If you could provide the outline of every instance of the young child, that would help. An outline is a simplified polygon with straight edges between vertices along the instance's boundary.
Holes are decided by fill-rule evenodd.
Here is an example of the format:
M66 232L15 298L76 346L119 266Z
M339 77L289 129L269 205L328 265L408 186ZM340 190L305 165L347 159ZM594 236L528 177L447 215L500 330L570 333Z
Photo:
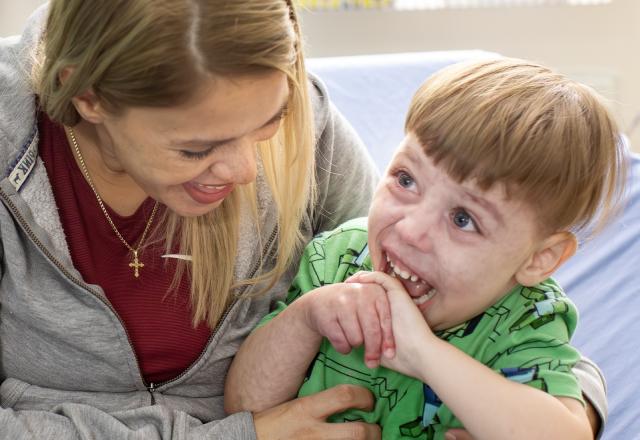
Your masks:
M619 197L625 166L614 122L594 92L544 67L520 60L502 59L455 65L436 74L417 91L408 113L404 138L376 191L368 218L350 221L333 231L318 235L307 247L287 298L244 343L229 372L225 395L226 410L262 410L296 396L312 394L335 385L348 383L368 387L375 396L374 409L356 409L332 416L331 421L363 421L381 424L384 439L408 438L443 439L448 428L464 426L476 439L593 438L584 413L580 386L570 370L581 355L568 344L577 322L577 310L550 275L577 250L574 232L592 227L605 218Z

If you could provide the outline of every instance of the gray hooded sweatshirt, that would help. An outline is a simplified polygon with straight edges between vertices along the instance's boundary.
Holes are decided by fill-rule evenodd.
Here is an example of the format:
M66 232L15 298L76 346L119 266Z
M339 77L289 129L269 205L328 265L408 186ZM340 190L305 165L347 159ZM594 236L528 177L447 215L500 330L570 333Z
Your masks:
M72 262L45 167L38 153L38 136L34 93L29 81L34 46L41 33L45 9L35 13L22 36L0 40L0 403L0 439L145 439L254 439L255 431L251 415L246 412L228 416L223 411L224 380L230 363L240 344L255 325L286 292L296 268L292 268L267 294L257 298L239 297L225 314L199 358L176 379L154 386L145 382L132 345L123 323L99 286L87 284ZM316 167L319 197L314 216L304 220L304 233L307 240L316 232L333 228L345 220L366 214L376 177L375 168L358 137L327 99L326 91L318 80L311 78L310 84L317 134ZM276 215L268 188L260 174L258 180L262 239L250 221L242 222L235 276L243 279L254 274L259 255L265 256L268 269ZM605 410L604 384L597 369L585 360L579 371L585 390L604 416Z

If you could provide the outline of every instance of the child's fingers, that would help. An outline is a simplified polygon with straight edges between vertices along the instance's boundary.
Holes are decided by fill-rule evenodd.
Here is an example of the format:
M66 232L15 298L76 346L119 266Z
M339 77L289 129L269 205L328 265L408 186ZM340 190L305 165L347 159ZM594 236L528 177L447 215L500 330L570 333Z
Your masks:
M366 274L371 272L365 271L359 271L347 278L344 282L349 283L355 283L359 282L358 280L362 274Z
M379 285L388 292L394 290L398 290L405 291L404 287L400 281L393 277L381 272L359 272L353 276L358 275L358 282L363 283L375 283Z
M324 335L329 341L336 351L340 353L345 354L351 350L351 346L348 341L346 336L342 328L338 322L334 321L328 327Z
M381 354L382 333L377 311L375 306L375 302L370 301L361 304L358 310L358 317L363 330L365 348L364 355L365 364L370 368L378 366L380 360Z
M394 340L391 312L388 298L386 295L376 300L375 304L380 324L382 335L382 343L381 347L383 355L388 358L393 358L395 355L395 338Z
M347 304L338 312L338 322L343 332L350 347L357 347L363 344L364 339L360 324L358 317L358 311Z

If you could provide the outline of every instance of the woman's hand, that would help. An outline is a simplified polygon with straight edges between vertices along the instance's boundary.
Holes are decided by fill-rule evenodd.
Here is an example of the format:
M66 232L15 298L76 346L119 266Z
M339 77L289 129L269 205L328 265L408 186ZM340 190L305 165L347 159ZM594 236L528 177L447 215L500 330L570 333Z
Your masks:
M316 394L287 402L270 409L254 414L255 427L258 440L284 439L328 439L380 440L381 436L381 431L378 425L359 422L337 423L327 423L326 419L331 415L352 408L370 411L374 405L373 397L369 391L363 388L351 385L339 385Z
M325 285L305 295L298 301L306 301L307 322L310 328L328 339L334 348L339 352L345 354L349 352L354 348L364 344L365 348L365 363L370 369L379 365L382 354L388 357L394 356L395 348L388 297L384 289L375 283L362 284L355 282Z

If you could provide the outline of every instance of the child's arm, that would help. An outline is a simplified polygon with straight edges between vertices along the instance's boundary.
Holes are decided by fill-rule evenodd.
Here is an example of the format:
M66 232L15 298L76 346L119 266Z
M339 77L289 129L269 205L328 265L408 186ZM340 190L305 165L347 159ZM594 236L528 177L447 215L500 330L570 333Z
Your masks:
M260 411L274 406L295 397L310 364L317 353L323 336L327 337L338 352L347 353L353 348L364 343L368 365L377 366L383 350L386 355L393 355L394 346L389 305L385 290L375 284L339 283L327 285L309 292L293 302L272 320L252 333L245 341L236 355L228 374L225 386L225 410L229 413L245 410Z
M418 379L428 384L440 398L460 420L475 440L488 439L538 439L542 438L565 439L593 439L589 422L580 402L570 398L558 398L529 386L510 381L447 342L440 339L433 334L420 312L397 280L378 272L357 275L353 280L359 282L374 282L384 287L387 292L391 306L396 355L393 359L383 359L383 365Z

